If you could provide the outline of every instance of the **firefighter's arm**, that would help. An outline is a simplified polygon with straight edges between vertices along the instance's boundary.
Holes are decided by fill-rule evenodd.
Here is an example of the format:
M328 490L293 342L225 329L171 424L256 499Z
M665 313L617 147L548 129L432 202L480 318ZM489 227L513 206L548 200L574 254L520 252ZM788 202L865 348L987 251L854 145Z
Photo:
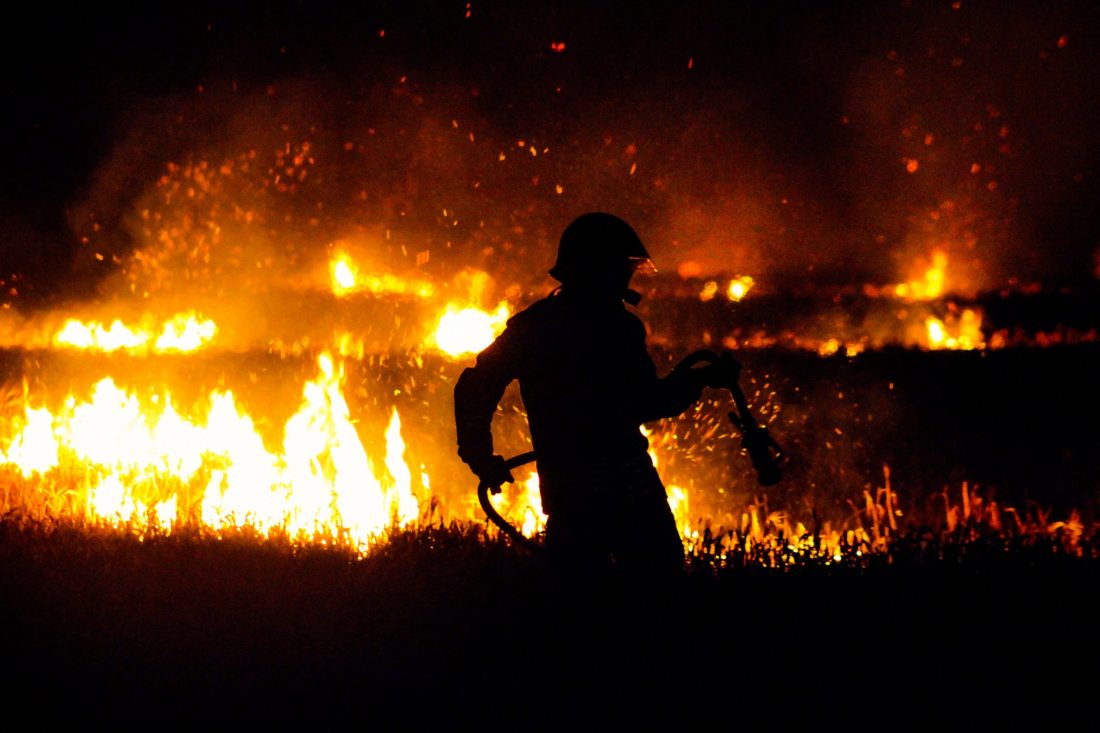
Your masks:
M645 423L668 417L679 415L700 398L703 387L707 386L700 374L701 370L674 370L664 378L658 378L654 366L652 388L649 399L643 401L640 422Z
M456 427L459 456L481 480L498 491L500 484L514 480L511 473L504 465L504 457L494 454L491 422L497 406L507 386L516 376L514 335L507 330L495 342L479 354L475 366L465 369L459 377L454 393Z
M644 381L649 382L650 388L640 392L648 397L640 401L640 422L644 423L681 414L699 399L705 387L723 387L737 380L741 365L728 355L724 355L721 362L695 368L678 366L662 379L657 376L656 368L645 347L643 326L641 355L636 359L644 373Z
M668 406L672 411L665 416L679 415L700 398L703 388L726 388L736 383L740 373L741 365L728 353L724 353L720 361L697 367L678 365L661 381L666 384Z
M633 405L637 422L645 423L680 414L699 398L704 385L695 375L675 370L664 378L659 378L654 363L647 350L645 328L640 320L633 320L631 327L629 355L627 362L630 374L624 375L633 386L631 390L635 397Z

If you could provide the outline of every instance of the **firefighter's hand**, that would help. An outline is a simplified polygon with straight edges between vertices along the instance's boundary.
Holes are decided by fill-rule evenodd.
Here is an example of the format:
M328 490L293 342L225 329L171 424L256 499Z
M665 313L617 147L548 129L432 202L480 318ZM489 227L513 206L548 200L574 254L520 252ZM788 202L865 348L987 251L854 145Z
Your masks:
M505 464L505 459L500 455L493 455L471 464L471 468L481 482L488 485L492 494L500 493L502 484L514 482L514 477Z
M724 388L735 384L739 378L742 365L727 351L722 354L718 362L713 362L699 369L701 380L705 386L713 388Z

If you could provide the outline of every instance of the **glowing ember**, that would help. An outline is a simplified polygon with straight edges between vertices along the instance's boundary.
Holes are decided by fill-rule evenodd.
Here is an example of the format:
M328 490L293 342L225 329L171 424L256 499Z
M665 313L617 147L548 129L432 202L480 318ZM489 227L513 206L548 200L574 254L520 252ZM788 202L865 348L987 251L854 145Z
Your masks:
M434 335L435 343L439 350L452 357L458 357L479 352L489 345L498 334L502 332L510 315L510 309L507 302L501 302L492 313L472 307L462 307L450 305L440 320Z
M145 353L150 351L162 353L195 351L211 343L217 332L217 325L211 320L205 319L193 312L178 313L158 328L142 326L129 327L116 318L108 327L97 321L86 322L69 318L51 340L55 347L104 352L124 351L134 353Z

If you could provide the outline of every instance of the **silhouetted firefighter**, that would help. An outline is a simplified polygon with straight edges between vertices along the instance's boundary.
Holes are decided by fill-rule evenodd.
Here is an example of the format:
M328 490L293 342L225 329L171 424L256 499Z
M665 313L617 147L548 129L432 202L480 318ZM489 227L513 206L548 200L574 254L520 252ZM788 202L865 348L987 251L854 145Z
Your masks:
M641 296L628 287L637 270L652 267L650 257L635 231L624 220L606 213L588 213L574 220L562 234L556 263L549 272L562 286L510 319L505 330L460 377L454 392L459 455L482 481L495 489L514 479L503 457L495 453L490 427L493 414L509 382L518 379L537 459L543 509L547 513L546 546L550 557L563 568L589 573L614 567L629 576L671 576L683 570L683 548L662 483L648 454L648 439L639 431L642 424L681 413L698 399L704 386L723 386L736 381L739 365L729 357L700 368L677 368L661 379L647 351L645 327L623 304L637 304Z

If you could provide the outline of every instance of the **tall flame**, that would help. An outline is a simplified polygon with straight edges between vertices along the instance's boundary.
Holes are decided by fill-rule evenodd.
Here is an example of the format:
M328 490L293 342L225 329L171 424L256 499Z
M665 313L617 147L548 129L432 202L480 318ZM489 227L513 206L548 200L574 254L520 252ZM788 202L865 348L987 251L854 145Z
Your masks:
M153 518L164 529L190 513L211 529L248 525L263 531L279 529L294 537L324 536L343 539L361 549L393 524L404 525L417 519L419 503L413 492L412 472L405 463L400 418L395 409L385 433L386 455L381 467L373 464L359 438L341 389L343 372L327 354L318 358L319 376L304 385L299 410L286 422L281 450L270 451L257 431L253 419L239 408L231 391L210 393L204 418L184 417L167 391L144 399L105 378L96 384L87 400L69 396L56 414L26 404L18 430L0 458L27 478L61 470L76 477L72 485L84 488L81 499L90 517L117 524Z

